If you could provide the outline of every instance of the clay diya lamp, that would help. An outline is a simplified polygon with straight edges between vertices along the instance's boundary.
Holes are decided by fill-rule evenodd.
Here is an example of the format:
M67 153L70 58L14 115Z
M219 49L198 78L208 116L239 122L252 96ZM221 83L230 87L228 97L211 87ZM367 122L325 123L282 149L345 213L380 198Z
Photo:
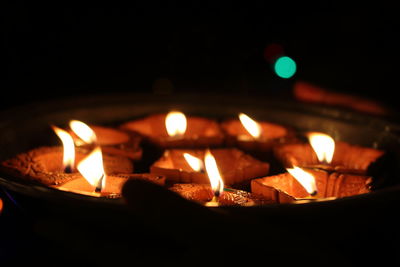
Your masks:
M68 165L63 165L63 147L40 147L24 153L19 154L13 158L7 160L1 163L2 171L16 177L35 182L47 185L55 185L66 182L70 180L75 179L78 174L76 170L76 164ZM110 174L121 173L133 173L133 163L125 157L104 155L104 168L106 172ZM76 148L75 157L76 162L81 161L86 155L86 151L82 151Z
M210 207L227 206L250 206L270 204L275 202L256 195L246 191L236 189L228 188L224 188L224 191L218 199L218 201L214 198L214 194L210 185L211 184L196 184L192 183L186 184L179 183L172 186L168 189L178 194L184 198Z
M183 184L175 184L171 187L169 189L174 192L189 200L197 202L209 207L230 206L252 206L266 203L264 199L257 198L250 193L245 191L235 189L225 188L224 183L216 159L211 151L207 150L204 157L204 164L206 171L206 175L209 180L209 184L197 184L193 183Z
M368 166L383 155L383 151L375 149L353 145L343 142L335 142L329 135L314 132L307 134L310 143L304 143L286 144L275 148L275 156L286 166L298 166L309 172L313 173L317 182L318 190L321 194L320 198L331 197L342 197L366 193L370 191L370 185L374 178L366 174ZM299 195L299 190L291 193L295 198L302 197L305 191ZM257 187L256 180L252 186ZM269 181L273 183L274 179L267 179ZM287 187L283 190L291 191ZM285 174L281 176L289 176Z
M349 144L345 142L336 142L328 135L321 133L314 132L307 134L310 143L295 143L285 144L275 147L274 152L275 157L286 167L297 166L307 168L322 169L331 172L349 173L358 174L365 174L369 166L385 153L381 150Z
M69 132L73 138L76 145L83 149L92 150L94 143L101 147L103 154L106 154L119 156L123 156L136 161L141 159L142 153L142 149L140 145L141 140L140 136L134 135L129 132L114 128L95 125L87 125L81 121L71 120L69 124L71 129L75 129ZM73 132L76 131L86 133L79 137ZM96 137L95 140L90 139L93 135L91 131L93 131Z
M156 114L140 119L127 122L120 126L122 129L136 133L142 136L152 143L162 148L201 148L217 146L223 144L224 136L218 124L215 120L196 116L185 116L182 112L173 111L167 114Z
M266 199L279 203L301 203L313 201L330 200L338 198L353 196L370 192L371 177L352 174L348 174L330 173L324 170L310 169L304 170L297 167L288 169L287 173L255 179L251 181L251 192L256 195L262 196Z
M60 190L98 197L116 198L121 197L121 190L124 183L129 179L142 179L164 186L165 182L165 177L148 174L122 174L106 175L103 165L102 153L99 147L96 147L89 155L79 162L77 169L79 170L79 174L74 174L74 179L52 187Z
M168 183L190 183L207 184L209 180L204 168L203 160L207 150L199 149L195 150L191 149L170 149L165 151L163 156L151 165L150 172L157 175L165 175ZM227 185L244 188L248 185L251 179L267 175L269 171L269 164L256 159L240 150L231 148L232 149L210 149L218 164L218 167Z
M143 146L143 157L138 168L143 172L148 172L150 165L162 155L165 149L172 148L201 148L214 147L222 145L224 140L224 136L218 123L214 120L196 116L186 116L182 113L177 111L173 111L166 114L156 114L147 116L147 117L127 122L119 127L124 130L143 137L142 148Z
M273 148L278 145L284 143L293 142L296 140L294 131L288 127L265 121L255 121L244 113L240 113L237 119L233 119L227 120L221 123L221 127L225 134L226 145L230 147L236 147L252 155L261 160L266 161L271 163L271 167L273 168L280 165L274 163L275 159L273 155ZM282 167L277 169L270 169L274 173L283 171Z
M77 172L77 163L87 156L88 152L86 149L76 148L72 136L66 131L53 125L53 129L62 142L63 147L40 147L24 153L22 153L11 159L2 162L2 167L3 171L14 176L48 185L56 185L76 178ZM120 173L133 173L133 164L128 158L120 156L113 156L105 154L103 157L105 171L109 174ZM96 137L92 130L88 127L89 133L88 137L95 141Z
M226 142L228 145L238 147L245 151L255 151L270 152L275 145L285 142L288 138L294 138L294 131L281 125L265 121L256 121L243 113L238 114L239 119L235 119L227 120L221 123L221 127L224 131L226 135Z

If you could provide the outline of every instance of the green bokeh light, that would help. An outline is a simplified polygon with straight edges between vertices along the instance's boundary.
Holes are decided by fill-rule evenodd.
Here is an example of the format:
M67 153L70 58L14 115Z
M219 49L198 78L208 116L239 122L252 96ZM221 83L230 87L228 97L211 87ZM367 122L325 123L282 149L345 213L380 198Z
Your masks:
M278 58L275 63L274 66L275 73L280 77L283 78L288 78L292 77L295 73L297 68L296 65L295 61L289 57L285 56Z

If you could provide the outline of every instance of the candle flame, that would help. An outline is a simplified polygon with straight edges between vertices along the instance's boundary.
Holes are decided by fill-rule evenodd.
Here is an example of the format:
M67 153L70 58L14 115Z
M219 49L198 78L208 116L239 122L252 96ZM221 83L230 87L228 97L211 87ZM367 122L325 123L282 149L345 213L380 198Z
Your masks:
M73 138L71 136L68 132L62 129L55 126L52 126L52 128L55 132L62 142L63 146L63 165L65 172L72 172L75 160L75 150Z
M97 139L97 138L94 132L88 125L81 121L75 120L71 120L69 123L70 127L75 134L82 140L86 143L89 144L91 144L96 143Z
M199 172L203 170L204 168L202 160L188 153L183 153L183 155L189 165L194 171Z
M239 118L243 126L251 136L255 138L259 138L261 134L261 128L259 124L254 120L245 114L244 113L240 113L239 116Z
M335 147L335 143L332 137L323 133L313 132L307 134L308 139L320 162L329 163L327 164L331 163L334 153Z
M187 120L185 115L181 112L176 111L172 111L167 114L165 121L166 129L167 131L169 136L174 137L179 137L184 135L186 131L187 125Z
M205 158L204 163L205 161L205 167L210 181L211 187L213 191L215 196L219 196L223 191L224 187L224 184L215 159L213 155L211 154L210 150L207 150L205 154Z
M97 146L88 156L81 160L77 167L79 171L82 175L88 182L90 184L95 187L95 191L101 191L101 189L105 187L105 183L106 177L105 172L103 166L103 161L101 149Z
M311 174L298 167L294 166L293 168L287 168L287 171L303 186L310 195L315 195L317 192L315 177Z

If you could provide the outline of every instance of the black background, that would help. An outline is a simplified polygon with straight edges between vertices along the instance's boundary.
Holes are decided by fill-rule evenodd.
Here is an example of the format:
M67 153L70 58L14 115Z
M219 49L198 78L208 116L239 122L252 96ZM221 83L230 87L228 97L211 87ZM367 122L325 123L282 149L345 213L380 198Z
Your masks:
M319 4L260 1L256 3L236 3L225 1L172 2L156 1L131 1L129 8L113 5L73 5L56 1L43 3L14 1L0 10L4 22L2 29L2 63L5 67L5 77L1 79L1 108L21 104L73 95L107 93L116 91L156 93L203 92L222 92L244 94L277 94L289 88L295 80L305 80L335 90L359 94L395 105L397 101L393 96L398 88L397 77L398 33L396 25L398 21L395 8L382 2L353 7L328 1ZM272 70L272 65L263 58L263 50L272 42L283 46L286 54L296 60L298 67L296 75L288 81L277 77Z

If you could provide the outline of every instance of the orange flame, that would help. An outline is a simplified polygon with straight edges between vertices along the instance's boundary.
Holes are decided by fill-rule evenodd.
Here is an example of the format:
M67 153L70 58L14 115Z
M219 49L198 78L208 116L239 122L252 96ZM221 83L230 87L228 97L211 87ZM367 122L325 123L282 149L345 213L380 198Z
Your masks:
M205 154L205 158L204 163L205 161L205 167L210 181L211 187L214 193L214 196L219 197L222 193L224 188L224 184L215 159L213 155L211 154L210 150L207 150Z
M287 168L287 171L303 186L310 195L315 195L317 192L315 177L311 174L298 167L294 166L293 168Z
M255 138L259 138L261 134L261 128L259 124L254 120L245 114L244 113L240 113L239 116L239 118L243 126L251 136Z
M72 172L75 160L75 150L73 138L71 136L68 132L62 129L55 126L52 126L52 128L55 132L62 142L63 146L63 163L64 171L68 173Z
M202 160L188 153L183 153L183 155L189 165L194 171L199 172L203 170L204 168Z
M97 139L96 135L94 132L88 125L81 121L75 120L71 120L69 123L70 127L75 134L82 140L86 143L89 144L91 144L96 143Z
M315 152L317 156L319 161L325 163L331 163L334 154L335 148L335 142L332 137L326 134L322 133L314 132L312 132L307 134L310 144Z
M90 184L95 187L95 192L100 192L105 187L106 179L106 175L104 170L102 154L101 148L98 145L92 152L79 163L77 167L79 171L82 175L88 182ZM73 132L82 140L86 143L91 144L96 144L97 140L96 134L88 125L83 122L76 120L70 120L70 126Z
M92 152L79 163L77 167L79 171L82 175L88 182L90 184L94 187L96 192L100 192L105 186L106 180L106 176L103 165L102 153L100 148L96 147Z
M167 132L170 137L180 137L184 135L186 131L187 125L187 120L185 115L181 112L176 111L172 111L167 114L165 121L165 124Z

